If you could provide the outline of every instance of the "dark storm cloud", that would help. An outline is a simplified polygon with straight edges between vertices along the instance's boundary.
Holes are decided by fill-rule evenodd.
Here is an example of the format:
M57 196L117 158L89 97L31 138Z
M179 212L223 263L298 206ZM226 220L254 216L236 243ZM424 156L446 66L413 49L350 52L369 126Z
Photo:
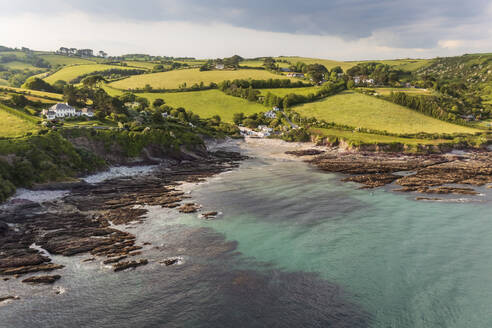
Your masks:
M487 25L488 0L416 0L412 1L390 0L309 0L305 1L293 0L245 0L241 1L229 0L160 0L120 1L112 0L32 1L18 0L0 4L0 10L4 15L10 12L32 12L55 13L77 11L129 20L166 21L183 21L197 23L226 23L235 26L265 31L337 36L347 40L353 40L371 36L375 32L389 32L395 36L385 41L389 46L410 47L431 47L436 45L437 40L445 38L453 38L457 26L483 23Z

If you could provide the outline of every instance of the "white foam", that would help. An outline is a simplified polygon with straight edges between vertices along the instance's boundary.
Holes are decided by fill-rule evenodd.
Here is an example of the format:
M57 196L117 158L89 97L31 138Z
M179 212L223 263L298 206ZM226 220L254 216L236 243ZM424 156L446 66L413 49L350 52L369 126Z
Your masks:
M82 179L86 182L92 184L101 182L109 179L121 177L135 176L144 175L149 173L153 171L158 165L148 165L146 166L138 166L128 167L124 166L112 167L107 171L88 176Z
M9 201L18 200L26 200L40 203L42 202L55 200L64 197L70 192L66 190L43 190L35 191L21 188L17 190L16 194L9 199Z

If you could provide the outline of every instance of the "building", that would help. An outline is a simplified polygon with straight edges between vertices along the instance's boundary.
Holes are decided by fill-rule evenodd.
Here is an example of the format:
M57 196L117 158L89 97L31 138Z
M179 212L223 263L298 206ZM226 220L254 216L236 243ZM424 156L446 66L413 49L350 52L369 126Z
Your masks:
M215 68L219 70L223 70L225 67L225 65L223 64L219 64L221 63L217 64L216 63Z
M48 120L52 120L56 119L56 113L53 111L47 111L46 114L45 114Z
M267 112L264 114L265 117L273 119L276 118L276 113L272 110Z
M280 110L280 108L276 106L272 108L272 111L276 112Z
M306 76L302 73L290 73L286 75L289 77L303 78Z
M58 103L45 110L43 110L43 115L46 115L48 118L48 113L52 111L55 115L55 118L57 118L72 117L77 115L77 110L73 107L69 105L66 103Z
M94 116L94 112L92 108L84 108L80 111L80 115L77 116L80 116L92 117Z

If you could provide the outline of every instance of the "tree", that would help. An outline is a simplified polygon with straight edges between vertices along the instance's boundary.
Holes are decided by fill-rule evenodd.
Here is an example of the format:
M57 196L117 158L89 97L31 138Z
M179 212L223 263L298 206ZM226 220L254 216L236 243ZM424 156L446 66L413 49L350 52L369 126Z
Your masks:
M28 89L41 91L50 92L57 92L57 90L51 85L45 81L39 78L33 78L29 80L29 81L25 83L25 87Z
M165 102L163 99L159 98L158 98L154 100L152 104L154 108L158 108L166 103Z
M106 82L106 80L100 75L94 75L86 77L82 80L82 84L87 87L91 89L97 88L102 82Z
M317 83L322 81L325 73L329 72L328 71L325 66L324 66L320 64L312 64L307 66L307 72L313 81L313 82Z
M233 114L233 122L237 125L241 124L245 117L244 113L240 112L241 113L237 113Z
M14 94L11 97L11 101L13 102L15 106L24 108L29 102L29 101L24 95Z
M78 103L79 98L77 90L75 86L73 85L66 85L63 91L63 99L70 105L74 105Z

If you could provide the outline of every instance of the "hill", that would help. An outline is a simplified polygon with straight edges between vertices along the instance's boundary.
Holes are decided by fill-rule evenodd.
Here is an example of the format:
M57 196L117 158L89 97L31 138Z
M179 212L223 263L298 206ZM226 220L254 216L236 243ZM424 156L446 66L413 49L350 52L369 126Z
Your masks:
M38 126L34 123L35 117L29 120L25 119L26 114L20 112L14 109L8 107L0 103L0 137L19 137L25 135L26 133L30 133L34 132L38 130Z
M351 91L347 91L337 95L333 96L317 102L304 104L293 109L303 116L314 117L339 124L355 127L362 127L381 131L385 130L392 133L416 133L420 132L435 133L474 133L480 131L472 128L451 124L422 114L405 107L401 106L370 96Z
M95 62L94 61L77 57L72 57L60 55L52 54L45 54L37 56L45 60L50 63L50 65L54 66L59 65L67 65L88 64L92 64Z
M256 79L260 80L271 79L285 79L286 77L281 75L277 75L264 70L245 69L243 70L224 70L204 71L202 72L197 69L184 69L182 70L176 70L165 72L140 75L130 77L110 84L112 87L120 89L133 89L144 88L147 84L156 89L178 89L181 84L186 83L186 87L190 87L194 84L199 84L202 82L208 86L211 82L218 83L225 80L244 79Z
M86 65L74 65L65 67L56 72L48 77L44 78L45 81L51 84L59 80L62 80L68 82L80 76L98 71L103 71L112 69L116 69L129 70L135 68L122 66L99 64L90 64Z

